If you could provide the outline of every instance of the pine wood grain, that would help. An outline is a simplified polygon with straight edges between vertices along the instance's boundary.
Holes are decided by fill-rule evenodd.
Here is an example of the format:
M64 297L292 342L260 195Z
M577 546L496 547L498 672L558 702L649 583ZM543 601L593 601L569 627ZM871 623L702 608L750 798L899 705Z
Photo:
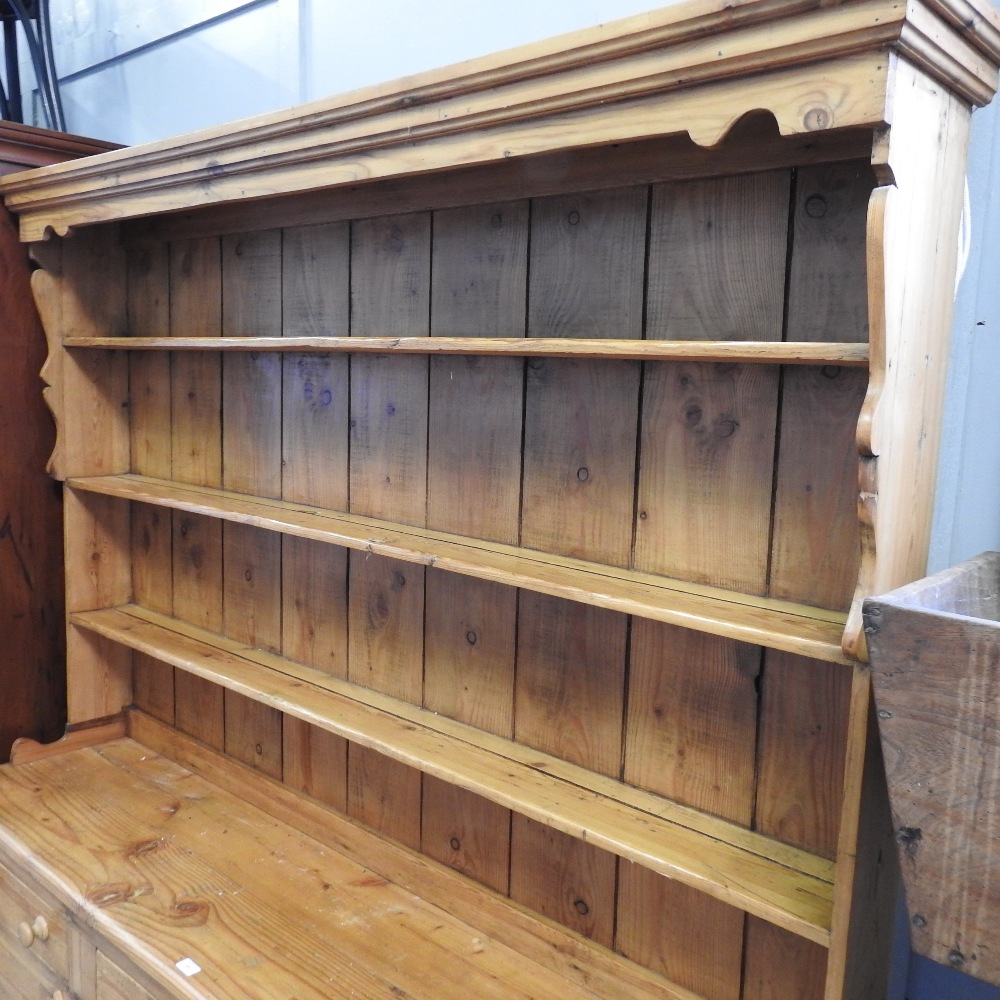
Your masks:
M225 695L225 752L239 761L261 770L273 777L279 777L282 773L282 717L279 711L252 699L241 696L232 691L227 691Z
M128 349L134 351L259 351L325 353L368 353L485 356L600 358L620 360L689 360L774 364L812 365L825 363L864 367L868 358L868 345L839 342L753 342L745 340L701 340L677 339L670 342L622 340L606 337L584 338L535 338L463 335L426 337L376 336L349 338L323 335L280 338L263 336L207 339L188 337L170 339L155 337L72 337L67 343L68 347L90 349Z
M719 145L709 149L697 145L687 133L651 136L622 145L553 151L528 161L509 156L503 162L449 170L420 177L387 178L343 187L255 200L250 211L246 203L222 202L207 207L128 221L122 226L126 241L139 243L287 226L342 221L389 213L398 214L427 209L444 209L576 191L586 191L744 173L749 162L765 168L792 167L870 157L871 130L850 127L798 135L779 135L775 117L758 109L737 120Z
M141 936L153 938L141 960L144 971L175 990L189 988L174 963L178 954L190 957L211 974L193 981L210 998L378 997L395 989L413 997L477 997L562 999L572 988L564 977L409 892L338 851L331 850L229 793L131 741L120 741L84 758L63 756L54 771L47 761L26 766L4 778L18 840L4 838L3 851L38 850L50 837L45 828L76 830L75 843L56 853L41 877L62 897L84 905L113 945ZM97 797L105 803L99 820L79 805ZM47 788L43 800L29 793L26 778ZM632 985L600 996L635 996ZM395 852L380 845L383 859ZM86 892L104 905L84 901ZM580 996L597 996L585 987ZM131 886L144 887L137 898ZM640 995L652 995L652 983Z
M748 826L752 820L756 776L757 690L762 654L760 648L636 618L632 624L624 780ZM617 943L624 953L706 996L738 997L744 929L743 915L722 903L635 866L623 865L618 904ZM706 939L711 941L712 962L704 961Z
M375 355L351 358L350 510L396 518L407 524L426 524L428 403L428 361L424 358L395 358ZM424 570L395 561L352 554L349 569L349 677L383 691L391 691L419 705L422 697ZM428 335L430 298L431 220L427 213L354 221L351 228L351 336L365 336L377 330L402 335ZM420 837L421 775L364 747L352 747L348 757L349 812L405 843L418 846Z
M282 780L288 785L346 814L347 808L347 741L341 737L286 714L282 721Z
M96 956L96 1000L155 1000L154 995L140 985L137 981L98 950Z
M720 1000L737 1000L740 996L744 913L640 866L620 862L616 947L624 955L704 997ZM789 1000L793 1000L794 994L787 994Z
M693 628L697 630L802 653L842 664L849 662L838 647L845 617L840 613L714 588L576 559L338 513L233 493L130 476L71 479L74 490L127 498L198 512L235 522L345 546L360 553L356 559L378 555L525 588L538 592Z
M437 905L547 969L564 977L575 991L613 997L624 990L630 998L647 996L672 1000L698 1000L694 995L586 940L493 893L486 893L470 879L456 879L439 865L414 852L404 852L382 838L372 838L365 829L287 788L211 751L137 711L129 715L130 730L143 745L159 751L264 812L267 816L292 826L433 904Z
M755 593L765 593L778 390L778 368L687 363L674 366L646 366L643 387L643 412L635 550L636 568ZM789 175L782 171L654 188L651 221L647 335L654 339L727 336L764 341L781 341Z
M351 509L356 512L419 524L425 523L427 436L427 359L390 359L376 355L351 359ZM366 336L377 332L392 335L427 335L429 310L430 215L424 214L359 221L352 225L351 336Z
M630 859L761 915L823 944L827 938L824 913L828 907L830 863L728 823L607 778L534 749L526 748L369 690L340 682L329 676L135 607L73 615L74 625L159 658L379 752L488 797L499 804Z
M510 890L511 898L607 947L612 946L617 859L612 855L578 839L571 839L564 833L514 813L511 832L512 856Z
M432 568L427 571L425 597L425 660L423 704L431 710L501 736L511 737L513 731L517 602L517 589L488 582L471 580Z
M162 430L171 425L171 355L129 355L129 383L131 466L136 473L163 477L172 475L171 437ZM172 514L146 505L136 504L131 505L132 563L133 592L136 602L167 614L173 613L172 543ZM169 333L169 253L165 244L129 252L127 268L127 319L129 329L138 335L155 336ZM133 694L135 703L162 720L174 721L174 682L173 669L138 655L133 661Z
M757 731L757 687L761 669L762 651L757 647L696 633L686 629L637 619L632 624L624 777L625 781L745 825L752 820Z
M422 568L380 557L352 558L350 578L349 659L348 677L353 682L416 704L422 701L424 577Z
M60 476L87 469L124 469L129 463L127 357L118 353L100 360L65 356L60 364L64 421L58 432L62 438ZM57 299L48 310L57 315L62 334L122 333L126 325L125 262L115 227L102 227L84 239L62 245L60 273L41 285L47 294ZM130 520L127 505L95 504L68 495L64 501L64 524L67 610L105 605L115 595L131 594L132 580L126 552L129 544ZM119 650L97 648L74 630L67 631L67 688L67 723L76 723L115 714L131 700L131 659ZM71 419L70 414L81 414L83 419Z
M512 543L516 542L520 484L523 363L516 358L456 358L432 358L430 369L428 480L428 526ZM527 286L528 205L522 202L438 212L434 214L431 308L431 346L469 331L475 340L499 337L516 337L523 343ZM468 504L469 495L485 498L483 503Z
M221 358L217 354L191 355L179 354L172 358L171 383L171 446L172 476L179 481L222 487L222 408ZM222 546L222 525L212 519L173 511L173 549L174 611L180 618L216 632L223 631ZM170 246L170 318L172 339L180 335L218 338L222 331L221 245L219 239L207 238L176 242ZM175 675L175 717L178 728L220 749L224 744L224 698L221 690L202 679L180 671Z
M427 525L465 535L515 543L519 532L524 361L518 357L430 357ZM517 629L517 591L485 581L463 579L431 569L426 575L424 706L509 738L513 731L515 649ZM471 331L477 341L501 336L524 341L528 259L529 204L524 201L434 212L431 272L431 346ZM511 817L508 811L467 791L424 778L422 848L433 857L505 893L509 883Z
M545 596L523 592L520 599L515 710L515 738L520 742L614 778L620 774L625 665L626 617L601 609L589 608Z
M856 424L867 387L865 372L847 371L836 365L798 371L784 370L782 395L783 425L778 464L774 535L769 593L828 607L849 608L857 584L860 561L860 541L857 513L858 498ZM790 335L806 339L867 341L868 321L864 247L868 201L875 180L868 164L858 162L800 170L797 177L792 238L788 323Z
M844 782L844 761L851 690L851 674L828 665L772 650L766 652L763 672L756 814L756 829L826 857L836 856Z
M311 503L334 509L348 509L349 359L323 355L288 354L282 357L282 497L286 500ZM281 598L282 648L286 656L346 678L347 674L347 553L286 536L282 543ZM287 337L309 336L328 330L345 337L349 329L349 226L342 224L288 228L282 233L282 334ZM309 771L308 759L301 766Z
M638 367L624 361L598 365L593 361L530 359L526 385L522 545L627 566L632 527L634 444L637 422ZM620 337L640 337L642 318L642 278L646 199L644 187L593 195L542 199L533 204L528 325L529 336L596 337L609 321L615 323Z
M790 935L778 928L749 916L747 920L747 964L743 994L744 1000L771 1000L776 997L786 997L798 1000L820 1000L824 995L824 976L827 954L812 942Z
M509 892L509 866L511 814L510 810L450 783L425 775L423 781L420 849L424 854L505 895Z

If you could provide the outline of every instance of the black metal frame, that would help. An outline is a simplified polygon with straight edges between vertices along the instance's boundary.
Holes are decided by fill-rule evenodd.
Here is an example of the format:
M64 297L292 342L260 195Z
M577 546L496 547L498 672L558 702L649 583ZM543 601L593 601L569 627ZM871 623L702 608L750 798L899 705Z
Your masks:
M0 118L24 123L18 55L18 25L20 24L27 44L35 74L40 101L47 126L52 129L65 131L65 122L54 59L48 0L0 0L0 21L3 31L4 64L7 90L0 81Z

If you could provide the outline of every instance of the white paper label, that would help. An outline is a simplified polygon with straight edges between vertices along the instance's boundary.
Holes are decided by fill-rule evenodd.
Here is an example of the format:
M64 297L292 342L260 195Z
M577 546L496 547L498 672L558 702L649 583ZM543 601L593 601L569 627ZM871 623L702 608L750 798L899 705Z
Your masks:
M184 958L176 963L176 967L185 975L190 977L200 972L201 968L196 962L189 958Z

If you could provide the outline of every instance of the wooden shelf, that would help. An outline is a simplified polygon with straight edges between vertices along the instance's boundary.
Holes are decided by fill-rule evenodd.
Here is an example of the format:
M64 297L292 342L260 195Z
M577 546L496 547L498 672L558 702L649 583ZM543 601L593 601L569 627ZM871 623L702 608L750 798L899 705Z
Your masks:
M134 605L72 614L72 624L220 685L487 798L503 806L691 886L815 942L828 945L832 907L832 862L513 742L325 674Z
M70 348L193 351L276 351L291 352L535 356L632 360L679 360L782 364L868 366L869 349L866 343L602 339L547 338L443 337L117 337L68 337L63 344Z
M850 664L840 645L846 618L842 613L687 582L512 546L298 504L129 474L69 479L70 488L194 513L307 538L484 579L823 660Z

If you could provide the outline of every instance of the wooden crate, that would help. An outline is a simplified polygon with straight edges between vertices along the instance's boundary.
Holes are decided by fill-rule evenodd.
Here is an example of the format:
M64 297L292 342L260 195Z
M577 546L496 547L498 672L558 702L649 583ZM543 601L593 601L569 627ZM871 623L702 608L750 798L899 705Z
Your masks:
M872 708L860 600L924 572L969 116L995 89L1000 16L963 4L765 2L680 6L286 113L0 182L40 265L32 281L51 345L48 398L61 428L52 465L65 483L70 734L59 748L24 745L4 772L0 860L77 917L80 960L62 975L85 1000L100 994L97 952L155 996L328 996L327 966L364 996L659 996L716 1000L859 1000L884 994L894 909L891 828L872 749ZM384 907L367 908L357 887L387 887ZM210 846L229 826L241 832L232 852ZM128 791L101 797L110 765ZM161 844L189 850L198 880ZM396 917L412 931L380 947ZM175 964L183 955L203 970L188 980ZM289 888L269 860L288 858Z
M893 819L906 893L913 946L915 952L1000 986L1000 949L995 931L1000 915L1000 553L985 553L966 562L865 602L864 610Z

